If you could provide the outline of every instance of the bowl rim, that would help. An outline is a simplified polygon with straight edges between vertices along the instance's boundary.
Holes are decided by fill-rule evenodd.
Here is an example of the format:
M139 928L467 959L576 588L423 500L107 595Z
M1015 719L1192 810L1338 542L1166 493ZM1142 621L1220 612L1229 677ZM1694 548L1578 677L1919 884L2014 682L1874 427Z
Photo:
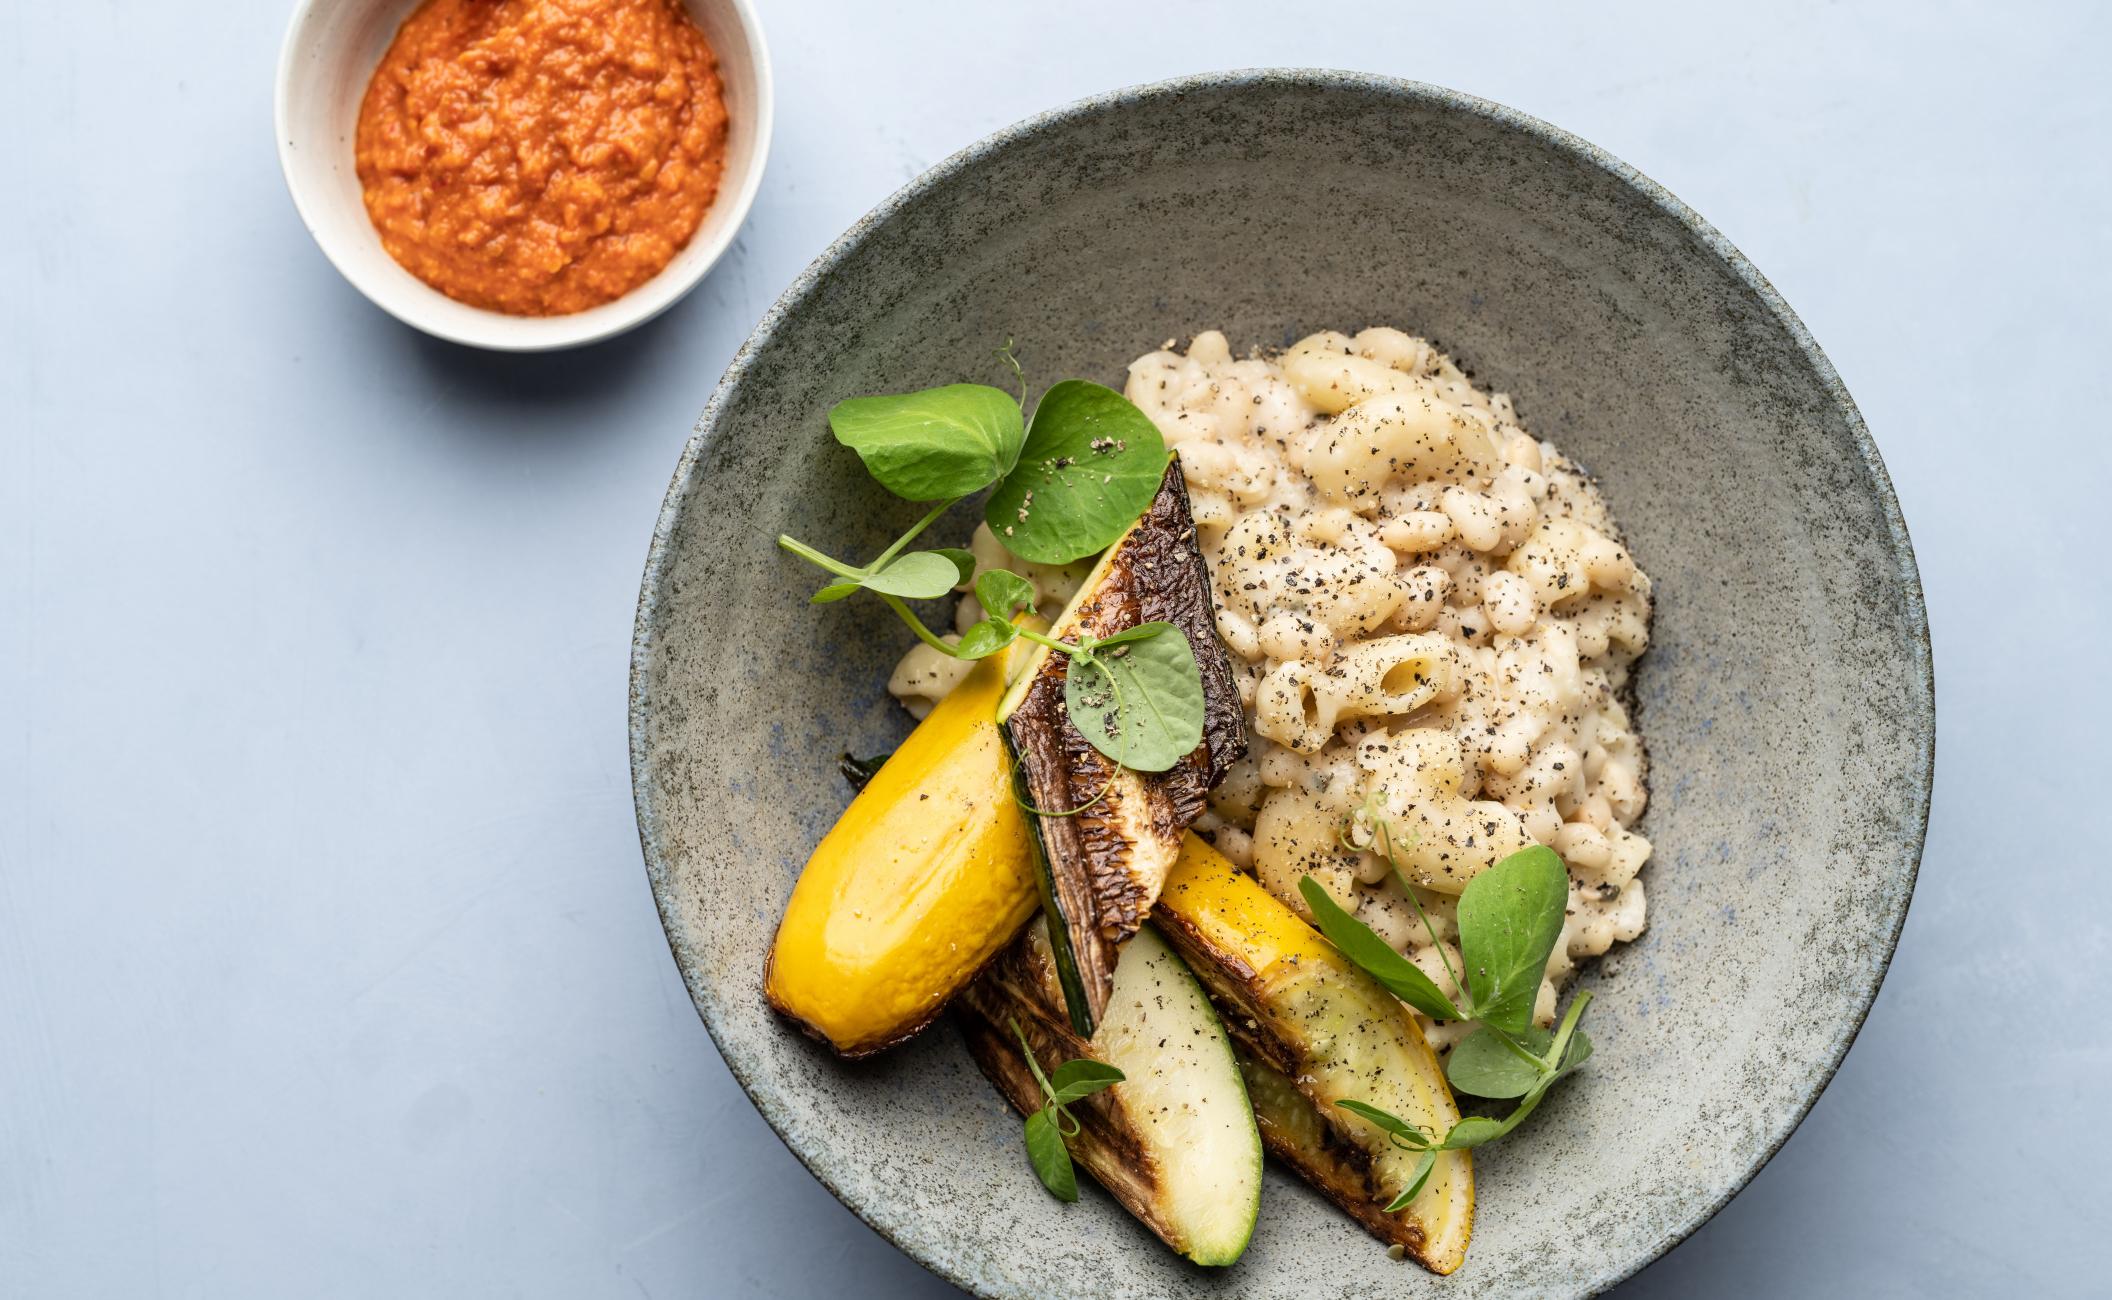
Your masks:
M873 1231L945 1281L988 1300L1026 1300L1026 1292L990 1291L908 1233L891 1231L846 1197L817 1161L787 1138L778 1113L721 1034L724 997L700 976L669 876L648 768L646 717L651 702L650 659L672 539L701 459L720 433L718 418L728 395L750 372L758 348L819 292L829 273L881 225L993 153L1067 121L1135 104L1221 88L1284 86L1376 92L1476 117L1519 131L1612 177L1686 229L1780 322L1844 420L1856 453L1871 474L1913 632L1908 648L1923 709L1907 720L1919 740L1920 762L1907 795L1919 805L1902 848L1911 848L1897 908L1852 1014L1836 1028L1826 1061L1798 1106L1784 1113L1749 1168L1634 1256L1588 1280L1578 1295L1597 1296L1632 1277L1693 1235L1744 1189L1787 1143L1834 1078L1867 1019L1897 948L1918 879L1931 806L1936 734L1933 654L1919 569L1892 481L1858 408L1832 365L1800 318L1749 259L1699 214L1654 180L1600 147L1532 115L1466 92L1405 78L1325 68L1262 67L1193 74L1116 88L1029 116L959 149L881 201L815 257L778 297L731 359L684 445L653 529L634 620L627 712L633 792L643 858L670 950L701 1019L732 1076L778 1137L814 1178Z
M535 353L565 350L607 340L653 320L687 296L727 254L748 219L767 167L774 128L774 76L766 39L752 0L682 0L686 8L695 3L721 4L731 11L747 46L756 86L753 153L738 186L728 194L724 174L710 211L725 209L731 217L702 247L693 265L668 278L674 263L625 294L595 308L559 316L517 316L453 300L413 276L417 291L404 303L394 303L322 233L315 216L327 200L320 192L306 192L298 177L288 115L299 61L299 37L314 11L345 4L348 0L299 0L289 18L280 45L274 84L274 142L283 180L301 223L331 266L371 303L395 320L443 341L496 352ZM455 327L426 317L425 304L465 307L484 328ZM698 246L694 240L675 255L678 260ZM400 0L412 9L424 0ZM628 302L628 310L610 311ZM539 323L522 330L521 322Z

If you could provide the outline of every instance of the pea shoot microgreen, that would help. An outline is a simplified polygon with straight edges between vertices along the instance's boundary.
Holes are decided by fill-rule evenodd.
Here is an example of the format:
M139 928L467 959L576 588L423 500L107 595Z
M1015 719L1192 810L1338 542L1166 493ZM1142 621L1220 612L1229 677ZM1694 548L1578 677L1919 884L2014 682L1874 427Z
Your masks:
M1075 1170L1064 1139L1077 1136L1082 1125L1068 1109L1068 1104L1124 1080L1124 1072L1113 1066L1083 1056L1064 1062L1051 1074L1045 1074L1015 1017L1010 1023L1026 1062L1043 1095L1044 1105L1026 1118L1023 1132L1032 1167L1047 1190L1061 1201L1075 1202L1078 1198Z
M1169 455L1151 419L1113 389L1080 380L1063 380L1044 393L1029 421L1024 416L1024 379L1009 343L998 355L1021 379L1021 396L979 384L952 384L911 393L849 398L828 413L836 440L856 453L874 479L897 497L937 504L868 565L854 566L786 535L778 546L834 576L810 598L816 605L842 600L862 590L880 599L927 645L957 659L981 659L1024 638L1070 657L1065 696L1072 724L1096 749L1120 765L1147 772L1163 771L1194 750L1203 736L1203 690L1192 647L1179 627L1154 621L1101 638L1056 639L1021 624L1013 615L1036 606L1033 583L1005 569L977 572L973 555L961 548L906 549L957 501L989 487L984 518L1009 551L1030 563L1065 564L1099 552L1117 540L1153 501ZM970 581L984 616L951 642L934 633L905 603L941 597Z
M910 501L954 500L981 490L1012 472L1020 456L1025 436L1021 406L1011 396L993 387L963 382L906 394L851 397L835 404L828 416L836 440L858 454L873 478L894 495Z
M1406 1185L1385 1208L1387 1213L1395 1213L1409 1205L1428 1181L1441 1147L1437 1136L1421 1126L1412 1125L1383 1110L1360 1101L1346 1099L1337 1101L1337 1105L1373 1123L1383 1131L1391 1144L1403 1150L1421 1151L1422 1155Z
M1509 1134L1531 1114L1555 1083L1578 1068L1592 1054L1591 1042L1578 1026L1593 994L1580 990L1553 1031L1532 1024L1534 1005L1549 957L1562 932L1569 895L1567 870L1554 852L1540 845L1513 854L1474 876L1460 896L1457 913L1462 971L1454 969L1429 915L1398 866L1391 825L1378 810L1379 792L1353 817L1342 838L1346 847L1383 855L1407 893L1461 1000L1456 1003L1424 972L1340 906L1312 876L1301 879L1300 892L1326 939L1402 1001L1436 1020L1479 1023L1453 1050L1445 1068L1448 1080L1459 1092L1491 1099L1517 1099L1517 1105L1504 1117L1467 1116L1440 1137L1360 1101L1342 1100L1336 1104L1376 1125L1395 1146L1425 1152L1408 1185L1386 1208L1390 1213L1404 1207L1424 1187L1439 1151L1471 1149Z
M1201 742L1205 708L1199 670L1184 632L1170 623L1143 623L1101 639L1082 632L1077 643L1054 641L1022 628L1015 631L1063 652L1072 659L1065 680L1067 714L1080 734L1116 765L1099 791L1083 803L1068 809L1045 809L1029 801L1023 783L1015 782L1013 797L1023 809L1045 817L1071 817L1094 807L1111 790L1120 767L1149 772L1165 771Z
M1156 772L1172 767L1201 743L1205 716L1205 699L1198 666L1186 635L1172 623L1150 622L1101 638L1083 637L1076 648L1065 651L1072 656L1065 682L1066 708L1073 725L1097 749L1120 764L1139 771Z
M1014 467L1008 467L985 506L985 519L1009 551L1033 563L1062 564L1100 551L1145 510L1157 492L1167 464L1163 439L1149 417L1114 390L1088 381L1069 379L1055 384L1042 396Z

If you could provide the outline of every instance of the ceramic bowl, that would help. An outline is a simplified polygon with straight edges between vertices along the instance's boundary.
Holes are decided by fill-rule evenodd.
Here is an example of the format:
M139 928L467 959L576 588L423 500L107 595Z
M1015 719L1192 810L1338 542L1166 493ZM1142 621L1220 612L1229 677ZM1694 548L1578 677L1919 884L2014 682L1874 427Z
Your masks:
M535 352L585 345L621 333L658 315L695 287L730 246L759 189L772 132L772 76L762 31L749 0L684 0L717 57L730 124L718 197L690 241L658 275L616 300L582 312L552 317L515 316L458 302L428 286L389 257L366 213L353 153L359 107L373 73L397 31L421 0L306 0L297 7L281 48L275 98L277 145L283 173L300 217L330 262L373 303L407 324L445 340L493 350Z
M1192 78L1098 97L1009 128L945 162L869 214L790 286L724 376L679 464L652 542L636 623L630 720L635 791L645 858L670 941L702 1018L759 1110L818 1178L871 1225L941 1275L985 1297L1325 1297L1585 1294L1615 1283L1690 1233L1741 1188L1795 1128L1846 1053L1886 969L1912 890L1928 807L1933 735L1932 676L1923 604L1908 538L1876 449L1834 371L1788 307L1737 250L1664 190L1588 143L1503 107L1426 85L1328 72L1255 72ZM1103 1194L1060 1211L1033 1180L1011 1116L945 1023L882 1059L847 1067L771 1017L758 989L767 943L803 859L848 800L836 755L886 751L909 727L883 686L908 636L876 602L805 603L816 577L769 544L781 529L847 555L875 554L916 512L881 493L829 434L824 411L845 396L1000 376L991 349L1014 338L1036 385L1076 375L1120 386L1130 358L1209 326L1246 348L1379 322L1431 335L1600 478L1658 592L1653 644L1639 671L1640 717L1653 759L1649 931L1588 973L1597 1055L1519 1134L1476 1155L1479 1213L1468 1263L1445 1281L1393 1261L1348 1220L1273 1168L1253 1246L1230 1272L1208 1273L1175 1258Z

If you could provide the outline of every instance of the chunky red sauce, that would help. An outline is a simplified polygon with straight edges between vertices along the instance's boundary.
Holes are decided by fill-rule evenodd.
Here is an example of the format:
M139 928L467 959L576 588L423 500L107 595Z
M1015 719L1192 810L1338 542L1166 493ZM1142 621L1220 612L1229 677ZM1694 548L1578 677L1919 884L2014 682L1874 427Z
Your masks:
M472 305L520 315L564 315L614 300L659 273L690 240L717 194L728 122L714 54L678 0L428 0L401 27L367 88L357 126L356 157L366 208L389 254L434 289Z

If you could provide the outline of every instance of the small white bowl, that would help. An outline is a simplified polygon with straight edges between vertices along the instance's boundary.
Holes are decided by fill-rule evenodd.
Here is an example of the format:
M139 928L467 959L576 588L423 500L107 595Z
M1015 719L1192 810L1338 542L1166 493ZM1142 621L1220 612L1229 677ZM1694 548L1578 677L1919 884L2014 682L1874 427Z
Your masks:
M329 261L371 301L400 320L439 338L487 349L528 352L567 348L609 338L659 315L696 285L730 245L758 192L772 132L772 76L761 28L748 0L684 0L717 56L729 122L724 168L717 197L691 240L658 275L618 299L580 313L546 317L514 316L458 302L433 289L401 267L386 251L366 212L354 157L357 116L368 83L399 27L421 0L303 0L293 18L281 51L275 98L277 145L284 174L298 213Z

